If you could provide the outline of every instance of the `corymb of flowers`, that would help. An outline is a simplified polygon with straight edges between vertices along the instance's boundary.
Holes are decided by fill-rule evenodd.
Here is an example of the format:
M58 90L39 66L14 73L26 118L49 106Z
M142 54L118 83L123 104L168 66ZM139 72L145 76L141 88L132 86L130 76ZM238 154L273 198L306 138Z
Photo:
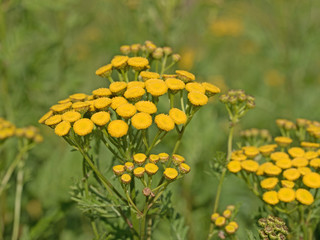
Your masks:
M56 134L81 153L84 159L85 172L92 171L109 192L117 196L118 200L131 208L136 215L144 219L150 208L152 208L168 185L175 180L181 178L191 170L190 166L185 162L185 158L177 153L185 130L196 113L200 108L208 103L208 99L219 93L220 89L216 86L207 82L197 82L195 74L180 69L168 74L168 72L180 59L180 55L174 53L170 47L158 47L148 40L143 45L137 44L121 46L120 50L122 54L113 57L109 63L97 69L95 74L106 80L104 86L93 90L91 94L79 93L74 93L50 107L50 110L38 121L53 129ZM94 156L93 145L102 144L109 149L116 161L112 169L116 178L110 181L100 172L97 156ZM155 153L155 147L163 141L168 133L176 139L170 153ZM139 208L133 188L136 188L135 181L141 182L143 187L140 191L146 197L143 209ZM119 191L111 182L116 179L120 182L123 192ZM143 235L145 230L137 229L138 234ZM157 174L159 181L152 181ZM143 229L145 223L141 223Z

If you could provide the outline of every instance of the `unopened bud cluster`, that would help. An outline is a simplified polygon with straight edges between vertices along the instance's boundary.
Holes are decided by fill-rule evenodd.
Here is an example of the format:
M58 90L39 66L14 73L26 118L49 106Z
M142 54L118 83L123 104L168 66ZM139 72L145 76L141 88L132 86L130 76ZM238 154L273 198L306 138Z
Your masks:
M259 231L260 238L263 240L283 240L288 239L285 237L289 234L286 224L281 218L272 216L269 215L267 218L262 218L258 220L258 224L261 228Z
M252 129L247 129L240 132L240 136L243 138L245 145L253 145L258 146L266 144L272 141L272 137L270 133L267 129L263 129L251 128Z

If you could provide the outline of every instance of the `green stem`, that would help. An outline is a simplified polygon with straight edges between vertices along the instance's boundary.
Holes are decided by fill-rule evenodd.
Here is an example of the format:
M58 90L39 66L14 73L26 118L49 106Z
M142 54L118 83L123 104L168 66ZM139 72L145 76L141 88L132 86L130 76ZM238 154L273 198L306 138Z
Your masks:
M134 203L130 196L129 191L127 190L125 190L126 196L129 203L137 212L138 214L142 216L143 214L137 207Z
M17 240L19 236L20 219L21 209L21 203L23 187L24 175L24 168L23 170L24 165L23 162L20 162L20 163L18 166L17 180L16 191L15 201L14 218L13 225L12 240Z
M96 224L94 220L93 221L92 219L91 224L95 237L96 240L99 240L100 238L97 228Z
M165 73L166 67L167 55L165 55L163 61L162 62L161 71L160 75L163 75L164 71Z
M217 190L214 206L213 213L214 213L217 211L219 203L222 187L223 182L226 174L227 170L228 169L224 168L220 178ZM232 148L232 144L234 128L234 124L231 124L228 139L227 156L226 163L228 163L229 162L231 158ZM214 227L213 223L211 223L209 233L207 239L208 240L212 238L213 234L212 234Z
M148 148L145 154L148 155L152 149L155 145L159 137L162 132L163 131L159 130L153 140L151 144Z
M181 108L183 112L185 112L185 108L183 95L183 91L180 91L180 98Z
M96 167L93 163L88 155L83 151L81 147L78 147L78 149L85 159L91 168L102 182L105 187L111 195L116 194L121 201L125 203L126 203L126 201L125 199L115 188L102 174Z

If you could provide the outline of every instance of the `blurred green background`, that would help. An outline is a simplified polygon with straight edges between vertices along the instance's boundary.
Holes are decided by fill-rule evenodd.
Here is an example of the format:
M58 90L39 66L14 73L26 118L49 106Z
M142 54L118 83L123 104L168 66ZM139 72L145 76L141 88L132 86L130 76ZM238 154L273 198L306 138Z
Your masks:
M0 0L0 114L20 127L28 125L38 125L46 140L33 150L28 160L28 180L24 189L22 215L23 239L56 239L67 240L92 238L89 222L70 200L69 186L79 179L81 170L79 153L70 152L69 147L48 128L39 126L37 120L56 102L76 92L89 93L96 88L105 86L105 82L94 74L96 69L111 60L112 56L119 53L119 47L124 44L141 43L149 39L159 46L170 46L183 57L177 68L193 71L199 81L209 81L220 87L224 93L229 88L239 88L256 97L256 108L248 113L236 130L255 127L271 129L273 135L277 134L274 122L278 117L293 120L298 117L319 120L320 109L318 103L320 76L320 1L308 0L255 0L230 1L218 0L123 0L87 1L65 0L54 1L44 0ZM228 125L227 116L223 105L216 98L199 112L187 130L179 152L187 158L192 167L191 173L173 189L174 205L183 216L189 228L188 239L204 239L208 232L210 216L218 180L207 170L216 152L225 151ZM223 188L220 210L229 204L242 203L238 218L240 225L240 239L246 239L245 228L252 228L252 216L257 210L260 203L248 190L242 180L229 176ZM164 224L155 229L155 239L178 239L170 233L169 227ZM5 144L8 150L7 157L12 157L15 144L9 141ZM7 221L11 221L12 203L6 216ZM111 156L104 156L108 162Z

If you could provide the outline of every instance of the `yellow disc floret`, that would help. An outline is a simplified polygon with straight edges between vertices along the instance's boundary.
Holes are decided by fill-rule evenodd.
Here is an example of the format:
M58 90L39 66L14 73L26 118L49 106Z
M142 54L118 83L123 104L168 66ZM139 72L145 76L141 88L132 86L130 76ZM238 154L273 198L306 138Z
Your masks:
M183 90L185 87L185 83L179 79L173 78L169 78L165 80L165 82L169 90L170 88L171 92L175 93L179 91L179 90Z
M129 58L128 56L115 56L111 61L111 63L114 68L121 69L125 68L127 66L127 62Z
M249 172L256 172L258 169L259 165L256 161L252 160L245 160L240 162L241 164L242 169L243 169Z
M262 188L269 190L273 189L277 184L279 182L278 178L272 177L271 178L267 178L261 181L260 184Z
M45 124L48 126L54 126L62 121L62 119L61 115L57 114L59 115L54 115L45 120Z
M111 93L110 89L106 88L99 88L97 89L92 91L92 93L95 98L104 97L108 97L112 95L112 91Z
M288 179L286 180L294 181L298 179L301 175L299 171L295 168L292 168L285 170L283 173L284 178Z
M133 158L134 162L138 164L138 165L142 165L146 160L147 156L145 154L141 153L138 153L134 155Z
M123 82L114 82L110 84L109 88L112 93L116 95L120 95L125 92L127 85L127 83Z
M230 161L227 166L228 170L233 173L236 173L240 171L241 169L241 165L240 161L237 161L233 160L235 161Z
M145 166L145 171L146 171L148 175L153 175L158 171L159 167L156 165L152 163L147 163Z
M95 74L102 77L106 77L110 76L111 72L112 74L112 64L108 64L104 66L103 66L96 70Z
M79 112L75 111L67 111L69 112L64 112L66 113L62 114L62 120L67 121L71 123L72 123L80 119L81 118L81 114Z
M177 77L183 81L186 82L194 81L195 79L195 75L187 71L181 70L176 70Z
M129 184L131 181L131 176L130 175L126 173L127 174L123 174L121 177L121 182L125 184Z
M123 97L119 96L117 97L113 97L111 101L111 108L115 110L120 106L123 104L127 103L128 101Z
M135 71L140 71L146 69L149 64L149 62L147 58L141 57L132 57L128 59L128 65L132 67Z
M202 85L205 89L205 94L209 97L213 96L219 93L220 93L221 89L216 86L212 84L207 82L203 82Z
M140 100L145 93L145 90L141 87L133 87L129 88L125 91L124 96L126 98L129 100L133 101L137 101Z
M159 79L160 77L161 76L157 73L155 72L144 71L140 72L140 75L143 80L143 81L147 81L149 79Z

